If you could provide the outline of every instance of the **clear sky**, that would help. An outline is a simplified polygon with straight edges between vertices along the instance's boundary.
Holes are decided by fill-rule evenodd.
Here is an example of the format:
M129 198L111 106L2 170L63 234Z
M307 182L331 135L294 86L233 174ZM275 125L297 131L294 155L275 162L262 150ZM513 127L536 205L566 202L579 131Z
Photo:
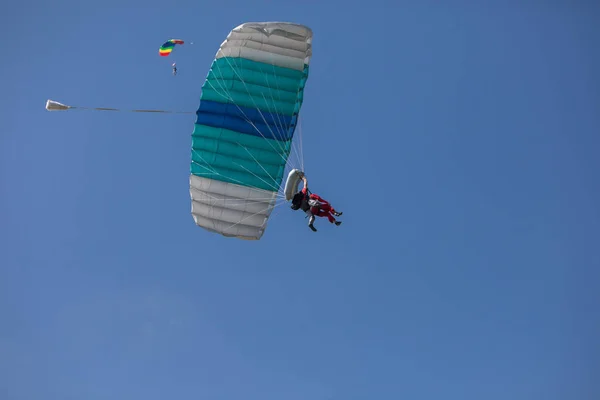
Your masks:
M599 229L600 215L600 97L600 4L592 1L307 1L35 1L6 2L0 14L1 50L0 129L0 398L8 400L208 399L213 400L467 400L600 399ZM318 219L316 234L308 229L304 216L285 205L277 208L261 241L247 242L210 233L196 226L191 215L188 183L193 116L75 111L51 113L43 109L47 98L80 106L197 110L201 85L219 46L231 29L244 22L275 20L304 23L314 30L314 53L302 112L304 160L311 188L344 212L340 228ZM171 76L170 60L158 57L158 47L172 36L195 43L177 49L178 77Z

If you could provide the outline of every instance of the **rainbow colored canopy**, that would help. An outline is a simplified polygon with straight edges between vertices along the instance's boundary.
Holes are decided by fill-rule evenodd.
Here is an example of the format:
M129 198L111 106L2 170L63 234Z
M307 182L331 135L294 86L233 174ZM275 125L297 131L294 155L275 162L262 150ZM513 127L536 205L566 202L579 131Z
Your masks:
M176 44L184 44L184 41L179 39L170 39L162 45L159 49L159 55L162 56L168 56L173 50Z

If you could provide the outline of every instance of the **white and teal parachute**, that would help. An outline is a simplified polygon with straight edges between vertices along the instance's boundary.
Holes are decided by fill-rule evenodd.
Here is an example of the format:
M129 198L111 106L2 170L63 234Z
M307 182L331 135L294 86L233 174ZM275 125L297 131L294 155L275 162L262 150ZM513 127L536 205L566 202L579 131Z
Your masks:
M230 32L219 48L203 84L192 137L191 162L189 182L192 216L198 226L225 236L253 240L261 238L278 199L290 200L289 194L283 193L281 186L292 148L302 154L301 144L299 151L293 144L312 54L312 31L307 26L284 22L258 22L239 25ZM173 111L150 109L129 109L71 106L48 99L46 106L47 111L62 111L74 109L108 111L123 111L141 113L164 113L195 114L190 111ZM298 185L298 170L293 170L288 177L295 181L286 183L287 192Z
M312 51L312 30L306 26L280 22L245 23L233 29L219 48L203 85L192 138L190 182L191 210L196 224L208 230L227 236L253 240L260 239L264 233L270 216L278 198L280 187L292 145L307 79Z

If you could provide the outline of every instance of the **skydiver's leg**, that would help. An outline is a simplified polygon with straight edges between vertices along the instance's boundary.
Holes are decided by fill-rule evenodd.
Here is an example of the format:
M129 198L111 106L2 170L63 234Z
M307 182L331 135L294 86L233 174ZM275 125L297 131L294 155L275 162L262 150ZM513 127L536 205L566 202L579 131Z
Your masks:
M334 217L330 212L326 212L326 215L330 223L335 223L336 221Z
M311 215L309 219L309 225L308 223L309 228L315 232L317 231L313 224L315 220L315 216L313 215Z
M313 214L320 217L327 217L330 223L332 223L336 222L335 218L333 216L330 212L330 211L322 209L318 209L320 210L316 210L316 212L313 211Z
M311 197L317 200L321 203L320 208L321 209L330 212L336 216L341 216L343 212L337 212L331 204L326 200L320 197L319 195L315 194L311 194Z
M321 209L332 213L335 216L341 216L343 212L339 212L335 210L333 206L330 205L332 204L326 203L325 205L321 205Z
M341 216L342 214L341 212L337 212L334 208L330 203L327 203L323 206L321 206L321 209L331 213L336 216Z
M328 212L336 213L335 212L335 211L331 205L328 203L326 203L320 206L321 210Z

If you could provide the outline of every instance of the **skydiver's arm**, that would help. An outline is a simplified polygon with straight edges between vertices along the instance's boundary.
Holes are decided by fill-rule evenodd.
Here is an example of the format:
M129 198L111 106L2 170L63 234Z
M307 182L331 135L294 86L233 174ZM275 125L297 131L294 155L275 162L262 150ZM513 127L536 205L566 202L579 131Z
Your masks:
M307 182L307 178L304 176L302 176L302 179L304 183L304 189L307 189L308 185Z

